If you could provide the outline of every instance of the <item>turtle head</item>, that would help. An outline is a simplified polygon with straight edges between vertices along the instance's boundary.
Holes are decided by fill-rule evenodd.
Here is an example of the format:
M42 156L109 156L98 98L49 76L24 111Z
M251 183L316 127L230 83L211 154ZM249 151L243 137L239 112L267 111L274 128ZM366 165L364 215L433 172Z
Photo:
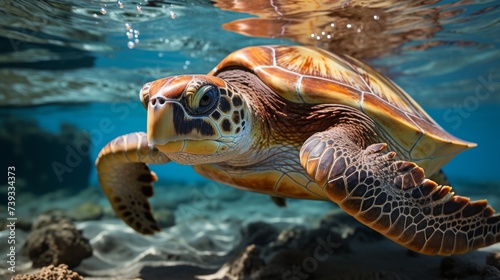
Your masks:
M185 164L199 164L226 161L238 153L248 145L249 137L245 137L248 132L250 125L245 101L239 93L230 85L223 80L214 76L198 75L168 77L151 82L143 86L140 94L141 102L148 111L147 124L147 133L149 144L155 146L173 160Z

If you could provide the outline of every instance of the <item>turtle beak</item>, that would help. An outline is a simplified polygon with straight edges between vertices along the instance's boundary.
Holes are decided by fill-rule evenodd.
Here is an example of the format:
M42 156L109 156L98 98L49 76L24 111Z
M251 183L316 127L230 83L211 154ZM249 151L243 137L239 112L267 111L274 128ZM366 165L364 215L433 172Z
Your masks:
M176 121L174 116L176 112L183 112L182 108L176 107L181 105L178 103L186 85L178 81L179 77L168 77L145 84L140 92L141 100L148 111L147 120L147 135L149 146L157 146L166 144L178 140L179 136L175 129L174 122Z
M155 145L153 146L163 145L169 142L177 140L178 137L174 127L174 106L179 106L176 101L169 100L162 96L154 96L150 101L148 105L147 128L147 134L148 142L150 146Z

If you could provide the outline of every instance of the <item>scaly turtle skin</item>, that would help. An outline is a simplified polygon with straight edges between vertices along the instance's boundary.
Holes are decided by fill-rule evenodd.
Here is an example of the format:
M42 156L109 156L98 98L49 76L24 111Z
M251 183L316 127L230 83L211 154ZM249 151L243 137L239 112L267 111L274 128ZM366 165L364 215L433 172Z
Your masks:
M333 54L316 48L292 46L263 46L245 48L229 55L207 75L188 75L168 77L146 84L140 94L143 105L148 110L147 133L140 132L120 136L103 148L96 162L100 183L117 214L134 229L147 235L160 230L152 214L147 198L153 195L152 182L157 180L146 164L174 162L192 165L197 172L210 179L242 189L268 194L280 205L286 197L333 201L359 221L409 249L426 254L448 255L461 253L500 242L500 218L485 200L471 202L468 198L456 195L449 186L437 184L424 175L438 174L442 166L458 153L476 145L456 138L445 131L423 111L421 107L396 85L364 64L350 57Z

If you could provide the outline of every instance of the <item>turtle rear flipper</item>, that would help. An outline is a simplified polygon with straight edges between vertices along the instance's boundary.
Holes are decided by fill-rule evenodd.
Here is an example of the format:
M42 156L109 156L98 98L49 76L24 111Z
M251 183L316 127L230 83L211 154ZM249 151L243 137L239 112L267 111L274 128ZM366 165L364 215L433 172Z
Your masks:
M307 172L323 189L328 197L348 213L359 221L409 249L422 253L443 255L458 254L500 242L500 215L493 215L494 211L485 200L475 201L454 194L450 186L443 186L425 178L423 169L411 162L395 160L395 152L381 153L388 145L381 143L370 145L364 149L359 144L359 139L352 134L353 127L339 127L313 134L303 145L300 152L300 162Z
M286 207L287 205L286 198L275 196L270 196L271 200L279 207Z
M102 188L113 208L119 217L138 232L145 234L151 234L161 229L152 215L150 205L147 199L153 195L153 187L152 183L157 180L155 173L150 170L146 163L166 163L170 161L168 157L153 147L149 147L146 134L142 132L138 132L120 136L111 141L102 149L97 158L96 163L98 178Z

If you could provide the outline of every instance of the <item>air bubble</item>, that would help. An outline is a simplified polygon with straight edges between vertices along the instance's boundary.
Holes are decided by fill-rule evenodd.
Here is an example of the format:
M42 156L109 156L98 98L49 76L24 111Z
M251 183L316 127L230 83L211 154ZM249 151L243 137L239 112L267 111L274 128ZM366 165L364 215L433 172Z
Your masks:
M139 43L139 39L137 38L134 40L135 44L138 44Z
M347 28L351 28L353 26L351 24L347 24L346 26Z
M314 32L313 34L312 32L310 36L312 37L310 38L312 38L316 37L315 36Z
M124 6L124 4L122 0L118 0L117 4L120 9L122 9Z
M103 7L102 6L100 10L101 14L105 15L107 12L105 8Z
M132 28L131 24L129 23L125 23L125 26L127 30L131 30Z
M129 41L127 45L129 49L131 49L135 47L135 46L134 42L130 41Z
M375 20L379 20L380 19L379 15L374 15L373 18Z
M132 32L127 32L126 35L128 39L132 39L134 36Z
M142 7L139 3L137 6L137 10L139 14L140 13L142 12Z
M170 15L171 19L175 19L177 16L175 12L171 11L170 10Z

